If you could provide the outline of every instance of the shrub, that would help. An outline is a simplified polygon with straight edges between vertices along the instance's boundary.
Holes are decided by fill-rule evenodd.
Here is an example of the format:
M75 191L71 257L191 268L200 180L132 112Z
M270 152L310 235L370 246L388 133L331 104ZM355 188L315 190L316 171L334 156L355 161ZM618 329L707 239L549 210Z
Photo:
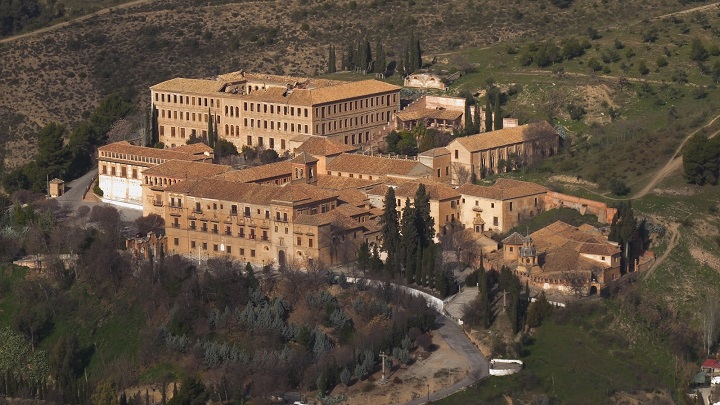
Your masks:
M649 69L646 64L644 60L641 60L638 64L638 72L642 75L646 75L649 73Z
M616 195L621 196L627 195L629 193L630 189L623 181L617 178L612 178L609 183L609 187L611 192Z
M663 56L659 56L656 62L657 67L664 67L668 65L668 63L667 59Z
M98 184L95 184L94 189L93 187L93 192L97 195L101 197L105 194L104 193L102 189L100 188Z

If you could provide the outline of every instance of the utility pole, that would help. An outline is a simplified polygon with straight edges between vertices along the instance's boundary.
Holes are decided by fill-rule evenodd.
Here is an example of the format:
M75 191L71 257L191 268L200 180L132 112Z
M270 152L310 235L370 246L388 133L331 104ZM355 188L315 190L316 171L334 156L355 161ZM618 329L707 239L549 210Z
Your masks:
M384 352L381 352L380 355L381 360L382 364L382 376L381 381L384 382L386 381L385 365L387 356Z

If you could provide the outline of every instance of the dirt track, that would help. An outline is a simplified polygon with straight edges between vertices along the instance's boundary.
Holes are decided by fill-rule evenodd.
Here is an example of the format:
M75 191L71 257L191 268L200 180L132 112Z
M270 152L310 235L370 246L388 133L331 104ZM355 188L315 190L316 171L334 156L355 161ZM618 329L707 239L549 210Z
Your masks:
M24 38L48 32L69 26L74 23L83 21L97 16L106 14L116 10L128 8L138 5L152 2L154 0L137 0L111 7L105 8L89 14L78 17L74 19L25 33L0 39L0 44L12 42Z
M660 182L670 176L673 172L681 167L682 163L682 158L681 151L688 140L699 131L712 125L720 118L720 115L717 115L705 125L692 132L687 136L683 140L667 163L657 172L646 186L632 197L632 199L637 199L646 195ZM710 137L714 136L719 132L715 132Z

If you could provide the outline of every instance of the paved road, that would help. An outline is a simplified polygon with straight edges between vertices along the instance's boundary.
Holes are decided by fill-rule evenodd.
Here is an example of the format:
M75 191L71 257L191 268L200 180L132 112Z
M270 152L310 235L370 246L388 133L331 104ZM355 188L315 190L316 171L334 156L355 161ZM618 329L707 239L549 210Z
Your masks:
M451 320L443 316L439 316L436 321L440 325L439 332L453 350L468 359L471 367L470 371L466 377L451 386L441 390L431 393L429 397L430 401L434 401L442 399L455 393L475 383L489 375L489 362L472 343L459 326ZM418 405L428 403L428 397L422 397L406 403L405 405Z

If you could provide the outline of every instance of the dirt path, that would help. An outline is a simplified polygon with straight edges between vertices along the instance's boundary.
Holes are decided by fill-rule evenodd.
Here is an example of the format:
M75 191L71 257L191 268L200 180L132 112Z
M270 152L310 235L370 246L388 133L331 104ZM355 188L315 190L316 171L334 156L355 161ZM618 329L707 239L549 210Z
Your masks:
M110 13L110 12L152 2L154 0L136 0L130 2L102 9L92 13L78 17L74 19L25 33L20 34L13 36L0 39L0 44L5 43L12 42L16 40L52 31L69 26L74 23L83 21L98 16Z
M714 7L720 7L720 2L710 4L706 5L692 8L685 10L675 12L652 18L656 20L676 15L680 15L700 11L705 11L710 9Z
M643 280L649 279L652 275L654 271L669 255L672 251L679 243L680 234L679 227L678 223L673 222L668 224L666 230L671 234L671 238L666 250L661 256L657 258L648 271L644 274Z
M705 125L692 132L687 136L683 140L665 166L657 172L646 186L632 197L632 199L638 199L648 194L657 184L671 175L676 170L682 166L682 156L680 153L688 140L699 131L712 125L720 118L720 115L717 115ZM715 132L711 137L717 134L719 132Z

